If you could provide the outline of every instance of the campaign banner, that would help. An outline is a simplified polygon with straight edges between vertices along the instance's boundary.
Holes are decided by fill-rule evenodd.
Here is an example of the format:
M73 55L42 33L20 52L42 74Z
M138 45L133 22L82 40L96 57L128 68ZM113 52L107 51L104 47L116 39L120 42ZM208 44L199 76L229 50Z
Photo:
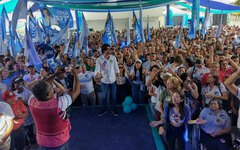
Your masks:
M48 7L44 5L41 6L41 10L43 17L45 27L46 26L57 25L62 29L67 25L69 19L69 27L72 28L73 26L73 19L71 14L70 9L60 8L52 7Z

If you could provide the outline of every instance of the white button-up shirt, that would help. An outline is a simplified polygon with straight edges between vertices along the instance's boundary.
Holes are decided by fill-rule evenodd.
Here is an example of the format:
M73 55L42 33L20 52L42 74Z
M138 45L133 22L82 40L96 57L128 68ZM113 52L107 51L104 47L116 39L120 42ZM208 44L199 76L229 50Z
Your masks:
M106 59L102 54L96 61L96 63L95 74L99 73L103 74L102 75L101 83L102 82L106 84L110 84L115 82L116 80L116 74L119 73L119 69L117 61L115 56L112 55L111 54L109 59Z

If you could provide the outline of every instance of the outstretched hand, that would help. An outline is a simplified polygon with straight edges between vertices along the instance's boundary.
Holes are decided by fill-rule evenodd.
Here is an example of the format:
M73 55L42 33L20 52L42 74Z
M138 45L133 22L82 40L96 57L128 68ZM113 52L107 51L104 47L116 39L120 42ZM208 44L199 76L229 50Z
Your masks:
M151 121L149 125L152 127L155 127L159 125L164 123L164 121Z

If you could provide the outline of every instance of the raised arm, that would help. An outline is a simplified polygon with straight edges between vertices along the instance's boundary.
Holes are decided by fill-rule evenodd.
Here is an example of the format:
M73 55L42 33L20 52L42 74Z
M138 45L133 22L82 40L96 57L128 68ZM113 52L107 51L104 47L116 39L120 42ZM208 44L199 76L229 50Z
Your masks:
M78 73L76 69L72 69L73 81L73 90L69 93L71 96L73 101L75 101L78 96L79 96L80 92L80 82L78 77Z
M239 68L238 70L227 78L224 82L224 83L228 90L236 96L237 96L238 92L237 93L238 89L237 86L233 83L240 77L240 75L239 77L240 72Z

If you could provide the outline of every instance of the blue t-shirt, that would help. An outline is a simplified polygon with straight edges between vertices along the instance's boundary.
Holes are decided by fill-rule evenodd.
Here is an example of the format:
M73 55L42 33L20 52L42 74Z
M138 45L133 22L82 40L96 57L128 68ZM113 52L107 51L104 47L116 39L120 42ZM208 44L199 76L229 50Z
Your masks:
M204 108L201 112L199 117L207 121L205 124L201 125L201 127L205 132L210 134L214 132L218 132L225 128L231 128L231 120L228 114L223 110L221 110L216 114L209 108Z
M179 127L186 123L190 120L191 116L190 118L191 115L189 106L186 105L184 109L185 113L184 117L181 120L181 114L179 113L174 112L174 108L173 110L174 107L169 108L169 104L167 104L164 109L164 120L170 121L169 122L169 123L177 127Z

